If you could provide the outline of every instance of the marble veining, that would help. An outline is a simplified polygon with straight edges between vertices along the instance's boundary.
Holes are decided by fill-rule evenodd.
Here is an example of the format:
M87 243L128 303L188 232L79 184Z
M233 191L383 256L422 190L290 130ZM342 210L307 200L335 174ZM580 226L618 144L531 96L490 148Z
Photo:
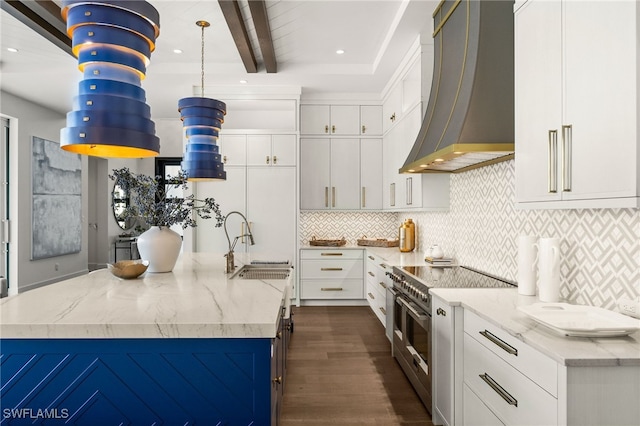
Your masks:
M484 318L503 330L553 359L562 365L577 367L594 366L640 366L640 331L624 337L587 338L583 337L562 337L518 310L518 306L529 305L540 301L534 296L525 296L517 294L517 289L459 289L437 288L430 291L451 306L461 306Z
M274 337L282 304L292 280L257 280L231 279L224 272L224 258L210 253L183 253L171 273L146 273L136 280L122 280L112 275L105 269L26 292L4 299L0 303L0 337L5 338L157 338ZM246 255L247 259L237 256L237 262L250 263L251 255Z

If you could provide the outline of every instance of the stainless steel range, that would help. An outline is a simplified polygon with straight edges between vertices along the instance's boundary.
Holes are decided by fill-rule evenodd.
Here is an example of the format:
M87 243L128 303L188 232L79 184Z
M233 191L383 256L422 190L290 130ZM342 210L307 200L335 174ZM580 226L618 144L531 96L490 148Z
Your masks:
M395 292L395 302L392 316L393 320L393 330L392 347L393 355L397 360L427 409L431 413L432 407L431 358L431 298L430 289L438 287L463 288L499 288L516 286L514 283L465 267L402 266L393 266L393 272L386 273L392 279Z

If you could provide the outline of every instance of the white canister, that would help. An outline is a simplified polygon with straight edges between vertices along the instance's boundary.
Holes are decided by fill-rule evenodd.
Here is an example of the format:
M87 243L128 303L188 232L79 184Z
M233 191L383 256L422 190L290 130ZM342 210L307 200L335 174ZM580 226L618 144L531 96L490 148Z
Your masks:
M540 238L539 242L538 273L539 299L544 302L558 302L560 299L560 238Z
M518 264L517 277L518 293L522 295L536 295L536 257L537 237L529 235L519 235L517 243L517 258Z

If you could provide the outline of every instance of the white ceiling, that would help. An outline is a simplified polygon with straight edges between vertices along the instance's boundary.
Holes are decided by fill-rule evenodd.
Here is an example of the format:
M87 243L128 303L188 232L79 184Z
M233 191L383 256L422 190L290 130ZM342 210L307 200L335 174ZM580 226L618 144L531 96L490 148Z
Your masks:
M229 30L216 0L151 0L160 13L160 35L143 83L154 118L177 118L177 100L183 97L199 94L200 80L201 30L194 23L202 18L212 24L205 31L205 96L216 97L215 89L223 85L226 91L244 91L259 90L267 86L289 86L302 88L302 98L331 98L346 94L356 94L368 98L379 98L400 61L421 34L429 38L433 27L431 13L439 0L266 0L267 8L279 72L267 74L262 65L254 29L250 19L244 20L257 55L259 73L247 74ZM4 90L61 112L68 112L81 75L77 68L76 60L2 10L1 15L0 87ZM249 16L246 0L240 0L244 16ZM19 53L7 52L8 47L17 48ZM336 49L345 49L344 55L336 55ZM173 53L174 48L183 50L182 54ZM247 80L248 84L240 84L241 79Z

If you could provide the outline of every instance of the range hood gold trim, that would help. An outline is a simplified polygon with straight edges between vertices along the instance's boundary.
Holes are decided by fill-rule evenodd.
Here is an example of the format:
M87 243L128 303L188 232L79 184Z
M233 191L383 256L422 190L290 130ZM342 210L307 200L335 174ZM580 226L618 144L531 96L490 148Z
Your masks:
M451 7L444 17L443 17L438 25L434 30L432 34L433 39L440 32L442 28L448 20L462 0L457 0ZM445 1L442 0L432 15L434 19L439 12L440 12L443 5Z
M430 154L402 167L399 171L401 173L441 173L445 172L456 173L462 172L508 160L514 157L515 143L472 143L470 144L453 144ZM494 157L484 161L476 162L468 166L449 171L443 170L442 166L446 166L446 163L462 157L467 154L487 154L488 157Z

